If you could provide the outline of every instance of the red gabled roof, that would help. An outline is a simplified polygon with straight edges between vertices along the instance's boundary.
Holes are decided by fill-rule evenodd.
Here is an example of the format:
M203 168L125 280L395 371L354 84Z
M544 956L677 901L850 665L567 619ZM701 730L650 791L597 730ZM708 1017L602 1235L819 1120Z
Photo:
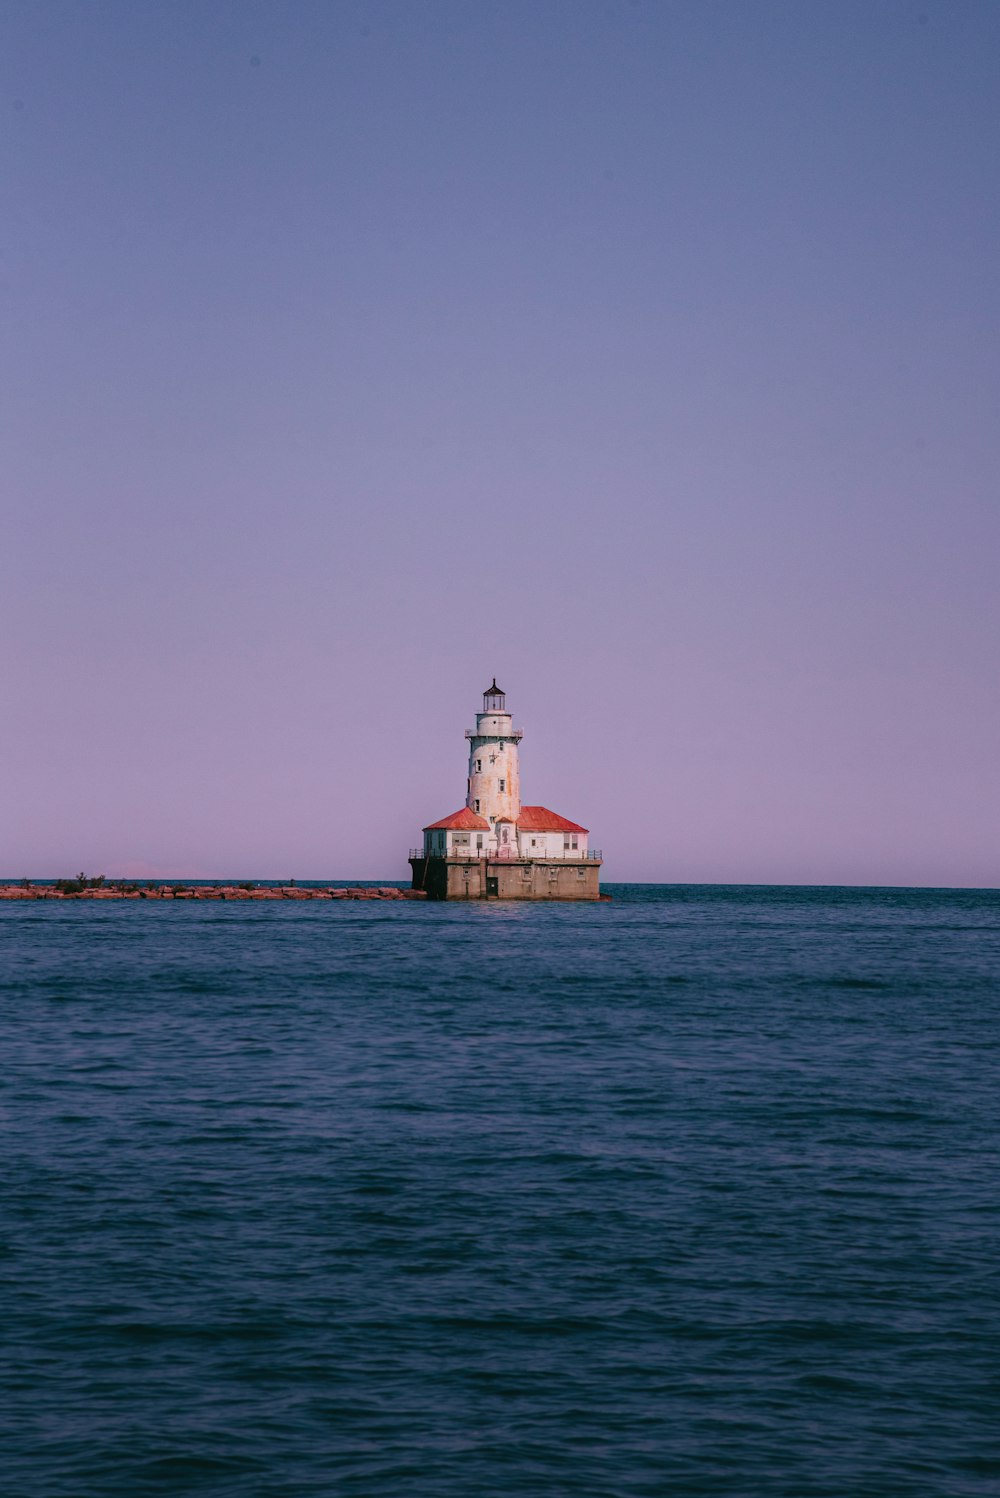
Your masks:
M423 831L444 829L449 830L489 830L489 823L483 818L466 806L440 820L423 828Z
M559 815L545 807L539 806L522 806L518 820L519 830L540 832L545 831L557 831L575 833L587 833L588 829Z

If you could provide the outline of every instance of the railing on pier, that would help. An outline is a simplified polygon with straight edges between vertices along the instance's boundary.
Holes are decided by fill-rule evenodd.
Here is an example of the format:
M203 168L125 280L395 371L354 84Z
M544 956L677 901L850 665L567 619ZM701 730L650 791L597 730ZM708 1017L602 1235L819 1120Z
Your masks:
M598 849L576 850L554 853L541 853L534 855L523 855L513 851L490 849L469 849L462 847L445 850L437 849L410 848L409 859L420 859L424 858L479 861L485 858L493 862L529 863L534 861L579 862L603 862L602 851Z

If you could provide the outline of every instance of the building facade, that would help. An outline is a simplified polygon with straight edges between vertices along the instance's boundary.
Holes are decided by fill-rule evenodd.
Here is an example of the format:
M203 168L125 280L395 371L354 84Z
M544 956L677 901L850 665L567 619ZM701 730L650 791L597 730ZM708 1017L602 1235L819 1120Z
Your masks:
M505 695L494 680L483 695L483 710L476 715L476 728L466 731L469 753L465 806L423 829L423 846L410 852L414 888L425 890L431 898L599 899L600 852L590 849L588 829L544 807L521 805L519 751L522 734L506 710Z

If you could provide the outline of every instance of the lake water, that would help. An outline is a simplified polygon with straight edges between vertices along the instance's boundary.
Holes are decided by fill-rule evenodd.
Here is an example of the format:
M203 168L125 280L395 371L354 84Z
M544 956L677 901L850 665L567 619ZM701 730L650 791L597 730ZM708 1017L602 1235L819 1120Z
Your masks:
M722 1494L729 1498L996 1498L1000 1476L1000 896L996 892L616 886L607 905L11 903L0 908L3 1145L0 1233L2 1484L16 1498L206 1494L226 1498L455 1498Z

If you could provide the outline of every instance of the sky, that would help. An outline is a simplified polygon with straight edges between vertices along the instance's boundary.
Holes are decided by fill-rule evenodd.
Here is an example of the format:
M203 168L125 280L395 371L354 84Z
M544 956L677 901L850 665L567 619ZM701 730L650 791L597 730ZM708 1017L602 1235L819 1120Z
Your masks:
M590 827L608 881L1000 886L1000 710L997 699L1000 391L1000 7L991 0L867 0L825 4L722 0L297 0L296 4L190 0L6 0L0 18L0 641L0 874L402 879L421 827L464 803L467 729L494 673L522 730L522 794Z

